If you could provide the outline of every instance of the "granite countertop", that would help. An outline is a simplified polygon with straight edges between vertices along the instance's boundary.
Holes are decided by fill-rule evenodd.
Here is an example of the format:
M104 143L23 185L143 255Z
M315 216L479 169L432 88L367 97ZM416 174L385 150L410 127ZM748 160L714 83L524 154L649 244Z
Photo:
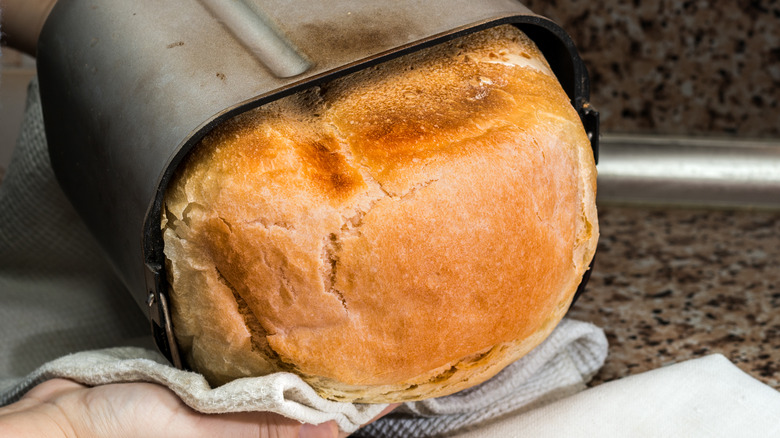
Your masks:
M717 353L723 354L745 372L776 389L780 389L780 211L730 210L619 206L600 207L601 237L594 270L586 291L569 313L569 317L591 322L605 329L611 347L605 365L592 381L593 385L689 359Z
M601 128L606 131L660 135L710 135L733 134L741 138L777 138L780 134L780 104L777 97L777 89L780 82L780 4L776 1L659 1L629 2L617 0L583 1L570 0L522 0L530 9L557 22L571 35L590 73L592 92L591 101L601 113Z

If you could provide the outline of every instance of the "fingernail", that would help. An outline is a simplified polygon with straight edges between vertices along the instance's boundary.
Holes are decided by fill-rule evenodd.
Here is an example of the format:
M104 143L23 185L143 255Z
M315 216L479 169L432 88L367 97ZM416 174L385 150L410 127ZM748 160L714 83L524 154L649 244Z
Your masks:
M336 438L338 433L337 427L334 422L330 421L319 425L309 424L303 424L299 431L299 438Z

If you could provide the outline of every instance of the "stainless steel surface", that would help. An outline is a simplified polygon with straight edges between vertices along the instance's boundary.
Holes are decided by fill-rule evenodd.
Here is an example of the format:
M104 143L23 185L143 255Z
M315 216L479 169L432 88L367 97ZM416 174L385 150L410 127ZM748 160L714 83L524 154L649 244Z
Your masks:
M780 141L719 138L697 138L619 135L605 135L601 138L598 185L598 200L602 203L634 203L726 207L780 208Z
M303 73L312 66L307 60L297 53L288 41L268 24L269 20L258 7L252 8L244 1L200 0L234 37L238 39L273 75L282 78L292 77Z

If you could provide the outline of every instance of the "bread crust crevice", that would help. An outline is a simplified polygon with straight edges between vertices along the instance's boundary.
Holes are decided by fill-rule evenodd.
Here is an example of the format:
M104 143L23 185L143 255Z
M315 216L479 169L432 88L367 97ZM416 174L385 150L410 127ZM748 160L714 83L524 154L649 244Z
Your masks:
M343 294L335 287L338 270L338 259L341 246L338 233L331 233L323 239L323 289L327 292L336 296L339 300L344 308L345 312L349 313L349 306Z
M537 48L517 28L502 25L343 77L326 86L286 97L242 114L211 131L184 162L167 191L162 221L176 333L188 350L192 365L216 385L240 377L287 371L296 372L322 396L333 400L384 403L445 395L484 381L540 343L562 318L593 255L599 231L595 208L595 166L587 137L577 115Z

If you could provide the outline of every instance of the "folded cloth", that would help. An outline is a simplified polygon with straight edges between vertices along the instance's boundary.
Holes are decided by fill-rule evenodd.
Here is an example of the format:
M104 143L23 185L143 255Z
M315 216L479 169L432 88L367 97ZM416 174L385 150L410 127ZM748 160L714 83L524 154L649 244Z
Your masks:
M780 393L743 372L722 355L712 355L671 365L604 384L523 414L506 418L479 429L456 435L457 438L481 438L518 436L549 437L621 437L691 437L723 438L742 437L780 437Z
M516 414L583 390L586 383L603 364L607 353L607 341L602 330L591 324L565 318L547 339L530 353L506 368L485 383L449 396L408 403L396 410L395 414L384 418L360 430L357 435L369 437L420 437L443 436L454 433L465 428L472 428L508 414Z
M148 322L117 279L95 242L57 185L49 160L36 81L32 82L21 135L5 180L0 185L0 406L15 401L36 384L53 377L65 377L90 385L138 381L159 383L170 388L190 406L201 412L216 413L259 410L275 412L300 421L314 424L334 419L343 431L352 432L378 414L385 406L340 403L324 400L295 375L282 373L264 377L243 379L212 389L201 375L172 368L160 354L149 349L128 347L128 339L148 335ZM581 390L606 357L607 343L602 329L586 323L565 319L544 343L483 385L445 398L405 404L399 413L366 429L371 436L430 436L453 432Z
M90 386L123 382L152 382L166 386L179 396L187 405L200 412L207 413L218 413L252 411L274 412L307 423L317 424L334 420L342 430L350 432L377 415L386 405L353 404L329 401L320 397L295 374L279 373L263 377L240 379L212 389L202 375L173 368L158 352L132 347L119 347L110 349L76 353L62 357L44 365L0 396L0 402L12 401L38 383L56 377L68 378Z
M332 402L320 397L295 374L277 373L262 377L240 379L212 389L201 374L175 369L161 355L153 351L134 347L120 347L108 349L73 353L45 364L23 379L0 393L0 405L15 401L36 384L55 377L67 378L89 385L125 382L152 382L166 386L179 396L187 405L200 412L213 413L252 411L274 412L302 422L317 424L333 419L344 432L353 432L377 415L387 405ZM369 436L417 437L436 436L483 423L497 417L583 390L586 382L604 362L607 346L603 331L592 324L565 319L539 347L483 384L450 396L418 402L407 403L401 410L403 414L387 418L364 429L361 434Z

